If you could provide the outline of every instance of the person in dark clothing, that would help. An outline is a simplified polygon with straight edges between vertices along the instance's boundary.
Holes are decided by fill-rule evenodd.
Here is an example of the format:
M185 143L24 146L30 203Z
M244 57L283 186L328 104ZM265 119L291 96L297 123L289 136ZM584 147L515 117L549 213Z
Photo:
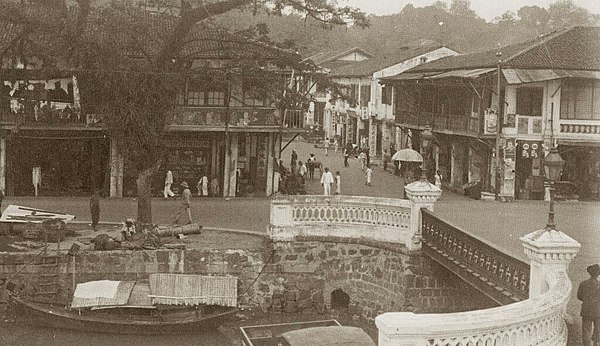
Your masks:
M292 150L290 166L291 166L291 172L296 172L296 166L298 159L298 155L295 149Z
M600 275L600 265L596 264L587 267L587 272L590 274L590 278L582 282L579 286L577 293L577 298L582 301L582 305L580 314L582 318L582 342L584 346L596 346L600 345L600 282L598 278Z
M90 209L92 221L92 227L94 231L97 231L97 226L99 222L100 210L100 198L99 191L95 190L90 200Z
M346 148L344 151L344 166L347 167L349 166L348 159L350 154L349 153L349 149Z

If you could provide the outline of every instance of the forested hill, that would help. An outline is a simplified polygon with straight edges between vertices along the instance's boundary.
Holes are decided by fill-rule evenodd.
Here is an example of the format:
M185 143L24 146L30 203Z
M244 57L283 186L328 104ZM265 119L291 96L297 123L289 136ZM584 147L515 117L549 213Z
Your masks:
M258 30L247 30L258 36L287 46L292 45L304 56L327 50L360 47L374 54L391 54L404 44L420 39L427 39L437 41L463 53L483 50L531 39L539 35L572 25L598 25L598 15L592 15L584 9L576 7L570 0L561 0L551 5L547 9L534 6L525 6L516 13L508 12L488 23L476 15L470 8L468 0L452 0L450 7L440 0L431 6L417 8L408 4L396 14L385 16L370 16L371 27L365 29L350 27L325 27L315 20L292 15L270 16L261 11L236 11L214 18L215 22L233 31L239 31L258 26Z

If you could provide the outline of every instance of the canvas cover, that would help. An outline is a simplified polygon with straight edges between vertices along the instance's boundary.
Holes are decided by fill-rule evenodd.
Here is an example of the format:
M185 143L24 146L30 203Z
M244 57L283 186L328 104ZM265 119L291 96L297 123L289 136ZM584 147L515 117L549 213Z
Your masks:
M372 339L360 328L356 327L338 326L330 326L328 327L318 327L308 328L287 332L280 335L292 346L376 346Z
M189 274L179 274L159 273L150 275L150 287L152 294L151 296L153 304L176 305L196 305L200 304L219 305L233 307L237 306L237 277L206 276Z
M126 305L129 299L135 283L134 281L119 281L102 280L98 281L92 281L78 284L75 290L71 306L74 309L81 308L109 306L121 306Z

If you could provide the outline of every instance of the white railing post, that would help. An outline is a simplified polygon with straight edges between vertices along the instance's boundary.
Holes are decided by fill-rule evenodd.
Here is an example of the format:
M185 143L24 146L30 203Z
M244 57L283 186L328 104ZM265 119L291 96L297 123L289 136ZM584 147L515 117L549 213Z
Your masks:
M285 198L273 199L270 205L270 224L268 232L270 238L276 241L292 241L294 237L293 230L293 201Z
M537 297L549 290L547 279L547 274L552 272L557 273L562 272L566 274L570 263L576 256L581 246L578 242L562 232L551 228L545 228L528 234L520 238L524 247L524 251L530 260L530 272L529 295L530 299Z
M421 230L421 209L424 208L433 211L435 203L441 194L441 189L423 179L412 183L405 186L406 195L410 202L411 212L410 220L412 236L412 242L406 244L409 250L417 250L421 248L422 235Z

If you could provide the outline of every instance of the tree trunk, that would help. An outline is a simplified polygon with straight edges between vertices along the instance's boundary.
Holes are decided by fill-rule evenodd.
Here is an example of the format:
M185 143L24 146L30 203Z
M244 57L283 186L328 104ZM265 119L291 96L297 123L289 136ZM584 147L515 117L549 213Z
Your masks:
M151 191L151 185L154 169L150 168L142 171L138 174L137 183L137 203L138 201L137 221L141 226L152 224L152 214Z

